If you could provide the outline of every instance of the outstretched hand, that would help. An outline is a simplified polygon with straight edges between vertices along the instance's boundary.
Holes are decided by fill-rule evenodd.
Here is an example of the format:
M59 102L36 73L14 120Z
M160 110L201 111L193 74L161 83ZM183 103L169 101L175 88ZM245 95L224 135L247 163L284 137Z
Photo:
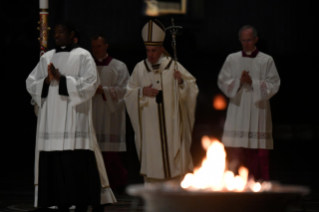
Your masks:
M143 88L143 94L144 96L153 97L158 96L156 95L160 92L156 89L152 88L152 83L151 85Z

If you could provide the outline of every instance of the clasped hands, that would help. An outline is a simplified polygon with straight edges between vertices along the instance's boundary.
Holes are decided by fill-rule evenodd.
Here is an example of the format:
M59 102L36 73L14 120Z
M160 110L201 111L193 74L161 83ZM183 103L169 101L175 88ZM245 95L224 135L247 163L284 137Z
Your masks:
M99 85L97 89L95 94L104 94L104 91L102 85Z
M109 87L109 92L112 98L112 100L118 100L117 93L114 87ZM96 91L95 95L101 94L104 95L105 93L102 85L99 85Z
M157 89L153 88L152 89L152 84L143 88L143 96L151 97L155 97L160 92ZM184 83L183 82L182 76L181 74L178 70L174 70L174 79L179 81L177 82L180 84Z
M249 75L249 71L245 71L245 69L242 73L240 80L240 86L241 86L246 83L251 86L252 84L252 80L250 76Z
M48 85L53 79L59 81L60 81L61 76L62 76L60 72L59 73L59 69L56 69L52 63L51 62L48 66L48 75L45 79L45 81Z

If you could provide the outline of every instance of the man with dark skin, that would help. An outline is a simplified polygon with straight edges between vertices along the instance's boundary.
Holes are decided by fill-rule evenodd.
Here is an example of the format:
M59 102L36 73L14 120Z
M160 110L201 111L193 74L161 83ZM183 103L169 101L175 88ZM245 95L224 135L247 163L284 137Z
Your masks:
M64 26L60 25L56 25L55 27L55 31L54 35L55 41L56 46L60 47L72 44L75 40L74 35L75 37L75 32L73 31L69 33L67 31ZM54 79L58 81L59 82L62 75L61 74L58 69L57 70L51 62L48 66L48 75L45 80L46 84L50 84L50 82Z
M74 37L74 44L77 44L77 46L80 42L80 32L77 30L75 30ZM39 106L35 103L36 102L31 101L31 104L34 105L34 110L36 117L38 114Z
M42 56L39 63L27 78L27 89L37 104L41 106L38 116L37 139L36 147L39 152L39 159L35 169L35 184L38 184L38 198L37 207L44 209L53 206L57 206L59 211L69 211L70 206L75 205L77 212L85 212L88 206L92 205L94 211L104 211L102 204L117 202L109 186L100 150L97 143L92 123L91 100L99 83L99 79L93 59L90 53L74 44L74 24L67 20L61 20L56 24L54 36L56 47Z
M55 44L60 47L69 45L75 42L77 43L77 39L75 37L75 31L68 33L67 29L65 29L65 27L61 25L56 25L55 28L54 39L55 37ZM51 62L48 66L48 73L49 73L45 81L48 84L54 79L58 81L60 81L61 76L62 76L58 68L57 70Z

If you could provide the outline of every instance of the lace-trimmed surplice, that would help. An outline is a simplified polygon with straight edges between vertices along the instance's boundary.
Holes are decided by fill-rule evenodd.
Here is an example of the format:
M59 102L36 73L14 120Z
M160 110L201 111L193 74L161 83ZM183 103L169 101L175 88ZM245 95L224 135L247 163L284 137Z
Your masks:
M233 147L258 148L265 149L273 149L272 129L271 114L270 110L269 99L278 91L280 84L280 79L272 57L261 52L260 52L254 57L243 57L242 52L237 52L228 56L220 72L218 79L218 85L225 95L230 98L222 141L226 146ZM245 84L240 87L240 80L243 70L250 72L248 73L252 80L252 85Z

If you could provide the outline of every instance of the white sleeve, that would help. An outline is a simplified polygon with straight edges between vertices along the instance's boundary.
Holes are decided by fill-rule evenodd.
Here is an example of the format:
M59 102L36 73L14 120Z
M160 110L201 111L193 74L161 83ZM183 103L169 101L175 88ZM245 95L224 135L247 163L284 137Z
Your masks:
M257 80L253 79L252 81L253 95L254 102L257 102L263 100L267 100L269 99L278 92L280 85L280 79L276 68L274 62L272 58L270 58L267 62L267 66L265 79L261 80Z
M93 97L100 82L97 72L95 63L91 55L89 54L88 54L82 59L80 69L77 77L70 76L66 76L67 80L67 87L69 95L71 102L72 105L75 106L84 102L87 101Z
M183 81L183 83L179 85L178 86L179 94L179 98L182 100L189 98L192 92L196 92L195 93L197 97L198 89L196 82L196 79L183 67L180 63L176 63L178 64L178 69L181 73Z
M123 63L120 68L119 71L119 77L115 87L114 88L116 91L118 99L123 99L126 92L126 88L129 78L129 73L127 68L125 64Z
M113 112L117 109L119 104L118 103L122 101L126 92L126 88L129 78L129 73L127 68L125 64L123 63L122 63L118 70L118 78L115 86L113 87L112 87L115 91L117 98L117 100L115 101L111 100L114 99L111 97L113 97L110 90L111 88L111 86L103 86L103 89L105 93L107 99L107 103L109 106L111 110L111 112Z
M231 66L231 60L230 56L228 56L219 74L218 79L218 86L226 96L230 98L234 98L235 97L240 86L240 79L236 79L233 75L232 77L231 71L232 67Z
M27 79L26 80L26 84L27 90L32 97L32 98L37 104L37 105L41 107L41 97L43 85L44 81L48 74L46 65L45 60L43 57L41 57L39 62L37 65L29 75Z

